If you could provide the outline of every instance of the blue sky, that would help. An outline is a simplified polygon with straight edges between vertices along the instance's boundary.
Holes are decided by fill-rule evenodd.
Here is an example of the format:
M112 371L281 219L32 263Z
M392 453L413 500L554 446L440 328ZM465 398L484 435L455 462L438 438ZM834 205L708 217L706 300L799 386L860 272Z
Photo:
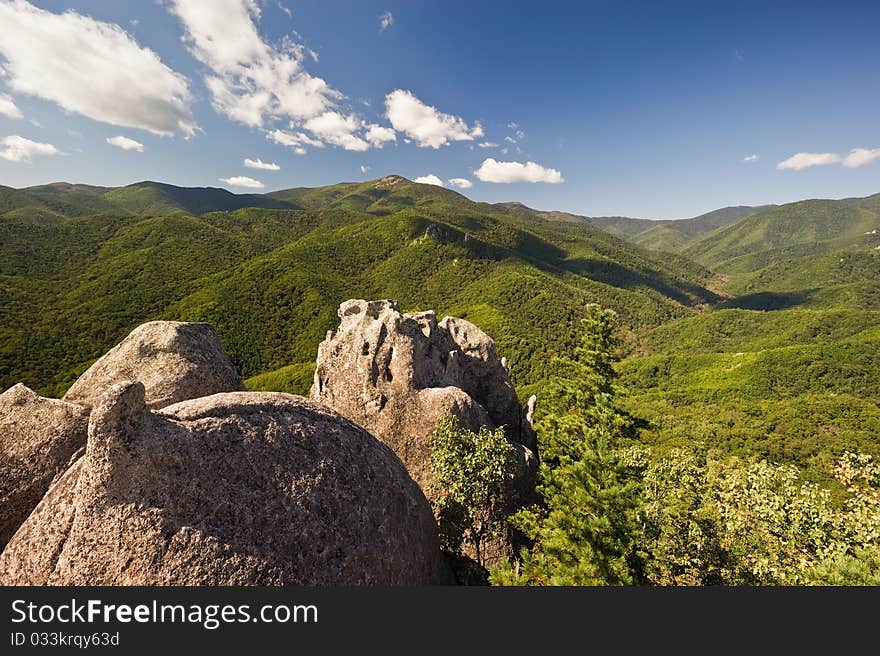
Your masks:
M60 180L114 186L150 179L188 186L223 186L238 193L370 179L390 173L472 185L459 191L479 201L519 200L535 207L587 214L679 218L727 205L785 202L803 198L856 196L880 192L879 2L712 2L708 0L633 2L348 2L277 0L51 1L0 0L0 184L18 187ZM244 159L277 165L278 171L245 166Z

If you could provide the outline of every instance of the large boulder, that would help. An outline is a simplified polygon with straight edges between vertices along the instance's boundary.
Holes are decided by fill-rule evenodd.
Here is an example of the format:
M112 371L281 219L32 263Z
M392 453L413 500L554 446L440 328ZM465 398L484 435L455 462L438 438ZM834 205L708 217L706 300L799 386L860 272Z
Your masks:
M88 410L78 405L41 397L21 383L0 394L0 551L40 501L54 479L66 469L75 453L85 445L88 425Z
M0 556L0 585L424 585L450 582L450 573L441 555L429 503L392 451L378 440L343 417L303 398L279 393L225 393L179 403L154 414L147 408L143 384L124 382L114 386L92 409L85 455L56 482Z
M329 406L362 426L391 446L428 495L432 496L430 462L430 435L445 412L452 412L463 426L475 430L483 425L493 428L503 426L507 437L517 450L520 471L512 487L523 502L529 501L537 463L534 453L535 437L520 405L504 364L497 356L493 339L470 322L448 316L438 323L434 312L402 314L394 301L348 300L339 307L340 326L319 345L314 383L310 393L312 398Z
M153 321L141 325L134 330L120 343L95 362L71 387L63 398L68 401L91 407L108 388L115 383L127 380L139 381L145 385L147 405L156 410L178 402L218 393L244 390L244 384L223 348L216 332L210 324L167 321Z

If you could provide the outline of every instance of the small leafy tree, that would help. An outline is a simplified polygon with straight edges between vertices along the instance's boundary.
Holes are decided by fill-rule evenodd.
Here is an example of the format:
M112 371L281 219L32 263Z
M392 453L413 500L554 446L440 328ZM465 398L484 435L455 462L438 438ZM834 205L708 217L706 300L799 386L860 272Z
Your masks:
M470 546L479 565L485 567L485 546L488 540L503 535L506 528L505 497L505 485L515 474L517 465L513 446L505 437L503 427L493 431L484 426L476 433L462 427L454 416L448 413L441 418L431 437L432 444L431 465L434 480L433 484L438 496L435 506L439 521L441 538L444 548L460 555L464 544Z
M646 555L646 578L650 583L658 585L711 585L724 583L724 570L727 565L727 553L720 542L718 509L709 492L714 482L717 466L700 444L688 449L675 450L662 459L653 459L644 447L633 447L632 452L638 451L644 466L642 477L643 504L642 513L642 548Z
M522 552L522 561L514 567L504 563L492 572L492 583L512 585L574 585L629 584L641 581L640 558L638 552L639 482L634 473L621 458L620 448L626 439L634 436L634 421L615 406L614 364L617 344L615 337L616 314L597 305L588 305L582 342L573 359L559 358L553 362L553 376L541 394L535 424L541 461L538 490L543 498L543 505L521 511L512 520L535 544Z
M643 548L647 555L646 571L649 582L662 585L723 584L733 585L874 584L880 583L880 468L869 455L845 453L834 466L834 475L846 490L842 503L835 503L829 490L801 480L795 466L745 461L735 458L714 461L698 449L682 449L649 463L644 473Z

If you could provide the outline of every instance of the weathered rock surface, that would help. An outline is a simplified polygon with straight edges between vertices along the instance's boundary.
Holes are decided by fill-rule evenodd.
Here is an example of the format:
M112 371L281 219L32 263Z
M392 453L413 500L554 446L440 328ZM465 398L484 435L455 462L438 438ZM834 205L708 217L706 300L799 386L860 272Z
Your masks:
M40 501L54 479L66 469L75 453L85 445L88 425L88 410L75 404L41 397L21 383L0 394L0 551Z
M95 405L90 418L86 453L56 481L0 557L0 584L119 585L420 585L450 582L448 568L441 556L431 509L421 491L389 448L338 414L302 398L280 393L223 393L173 405L155 414L147 408L142 384L125 382L113 386Z
M361 425L391 446L426 493L431 495L430 450L429 437L441 416L448 411L455 415L463 426L475 430L482 425L493 427L504 426L507 438L517 447L521 470L513 487L522 498L529 497L537 464L534 454L535 437L520 405L506 369L497 356L493 339L470 322L449 316L438 322L433 312L402 314L394 301L348 300L339 307L340 327L319 345L315 378L311 391L311 398L326 404Z
M147 404L155 410L178 402L218 393L245 390L244 385L234 366L223 349L217 333L210 324L166 321L153 321L141 325L134 330L120 343L95 362L71 387L65 395L64 400L91 407L113 383L129 380L142 382L145 386Z

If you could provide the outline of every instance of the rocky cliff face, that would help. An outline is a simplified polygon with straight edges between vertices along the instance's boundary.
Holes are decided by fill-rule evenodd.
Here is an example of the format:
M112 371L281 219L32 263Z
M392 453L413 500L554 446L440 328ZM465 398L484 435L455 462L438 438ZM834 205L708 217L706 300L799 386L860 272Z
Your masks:
M126 585L420 585L450 582L449 572L441 556L429 503L392 452L364 430L327 409L299 397L274 393L224 393L176 404L154 414L146 407L143 384L126 382L115 385L97 402L90 417L86 453L53 487L0 556L0 580L3 584Z
M454 414L463 426L476 431L482 424L493 428L503 426L507 437L517 450L521 470L512 488L525 500L532 491L536 466L534 434L519 403L505 366L497 356L493 339L466 320L448 317L438 322L433 312L402 314L394 301L348 300L339 307L340 327L319 345L315 378L310 398L326 404L364 427L389 445L401 459L414 479L431 495L430 448L429 437L441 416L448 411Z

